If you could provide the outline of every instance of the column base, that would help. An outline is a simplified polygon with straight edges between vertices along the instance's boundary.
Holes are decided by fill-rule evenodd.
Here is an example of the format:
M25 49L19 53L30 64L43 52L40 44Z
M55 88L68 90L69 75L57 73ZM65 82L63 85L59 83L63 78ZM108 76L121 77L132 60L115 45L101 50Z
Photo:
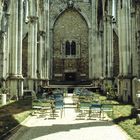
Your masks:
M132 91L132 101L135 106L137 106L137 99L136 94L139 94L140 90L140 79L136 77L134 79L133 77L132 84L132 88L133 86Z
M124 78L120 77L122 78L118 78L118 99L123 102L126 103L132 102L132 79L128 77L122 77Z
M23 94L23 79L22 75L11 75L7 77L6 82L6 87L9 87L10 93L11 98L18 100L18 99L22 98Z
M35 79L31 78L29 79L27 79L27 88L28 90L32 90L36 92L37 86L37 79L33 78Z

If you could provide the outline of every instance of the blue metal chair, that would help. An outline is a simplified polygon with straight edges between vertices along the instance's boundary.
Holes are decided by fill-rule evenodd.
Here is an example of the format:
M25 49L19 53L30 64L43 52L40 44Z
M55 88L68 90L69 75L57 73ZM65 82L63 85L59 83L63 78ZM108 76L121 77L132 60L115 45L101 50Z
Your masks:
M63 100L59 100L55 101L55 102L54 106L55 104L55 110L60 110L60 114L61 118L62 118L64 106L64 104Z
M99 114L100 119L101 117L101 104L97 103L92 103L90 107L90 114L89 112L90 119L93 112L94 115L95 114Z
M101 109L101 110L103 114L103 118L104 117L104 113L107 112L111 112L112 117L113 115L113 105L109 104L102 104Z

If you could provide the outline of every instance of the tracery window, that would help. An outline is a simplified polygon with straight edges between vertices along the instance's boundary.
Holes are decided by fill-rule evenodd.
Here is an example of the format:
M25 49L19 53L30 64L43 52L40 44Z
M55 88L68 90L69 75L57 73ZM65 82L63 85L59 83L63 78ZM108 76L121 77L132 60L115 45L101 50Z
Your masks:
M70 55L71 46L69 41L66 41L65 46L65 55L67 55L65 56Z
M75 41L72 41L71 44L71 55L76 55L76 45Z
M65 46L65 56L69 56L67 57L72 56L76 56L76 42L74 41L68 42L70 41L66 41Z

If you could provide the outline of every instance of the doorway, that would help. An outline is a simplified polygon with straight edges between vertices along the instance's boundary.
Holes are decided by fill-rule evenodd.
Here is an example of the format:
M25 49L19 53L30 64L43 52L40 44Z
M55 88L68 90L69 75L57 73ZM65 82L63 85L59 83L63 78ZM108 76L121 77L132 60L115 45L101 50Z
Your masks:
M76 73L65 73L65 80L68 81L76 81Z

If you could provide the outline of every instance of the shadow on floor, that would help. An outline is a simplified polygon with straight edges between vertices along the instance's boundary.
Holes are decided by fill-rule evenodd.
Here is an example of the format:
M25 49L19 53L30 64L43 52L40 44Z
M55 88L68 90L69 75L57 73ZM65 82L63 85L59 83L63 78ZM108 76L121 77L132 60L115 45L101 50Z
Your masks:
M95 122L90 121L90 122L79 123L73 124L54 124L50 126L42 126L28 127L22 126L22 127L19 134L17 135L19 136L15 138L17 139L11 139L13 140L17 140L21 139L28 140L37 138L51 134L62 132L70 131L72 130L76 130L89 127L93 127L106 126L111 126L114 124L110 121L105 121L99 122L99 121L97 122L93 121ZM25 137L25 135L27 136L29 137ZM49 120L44 120L47 121Z

